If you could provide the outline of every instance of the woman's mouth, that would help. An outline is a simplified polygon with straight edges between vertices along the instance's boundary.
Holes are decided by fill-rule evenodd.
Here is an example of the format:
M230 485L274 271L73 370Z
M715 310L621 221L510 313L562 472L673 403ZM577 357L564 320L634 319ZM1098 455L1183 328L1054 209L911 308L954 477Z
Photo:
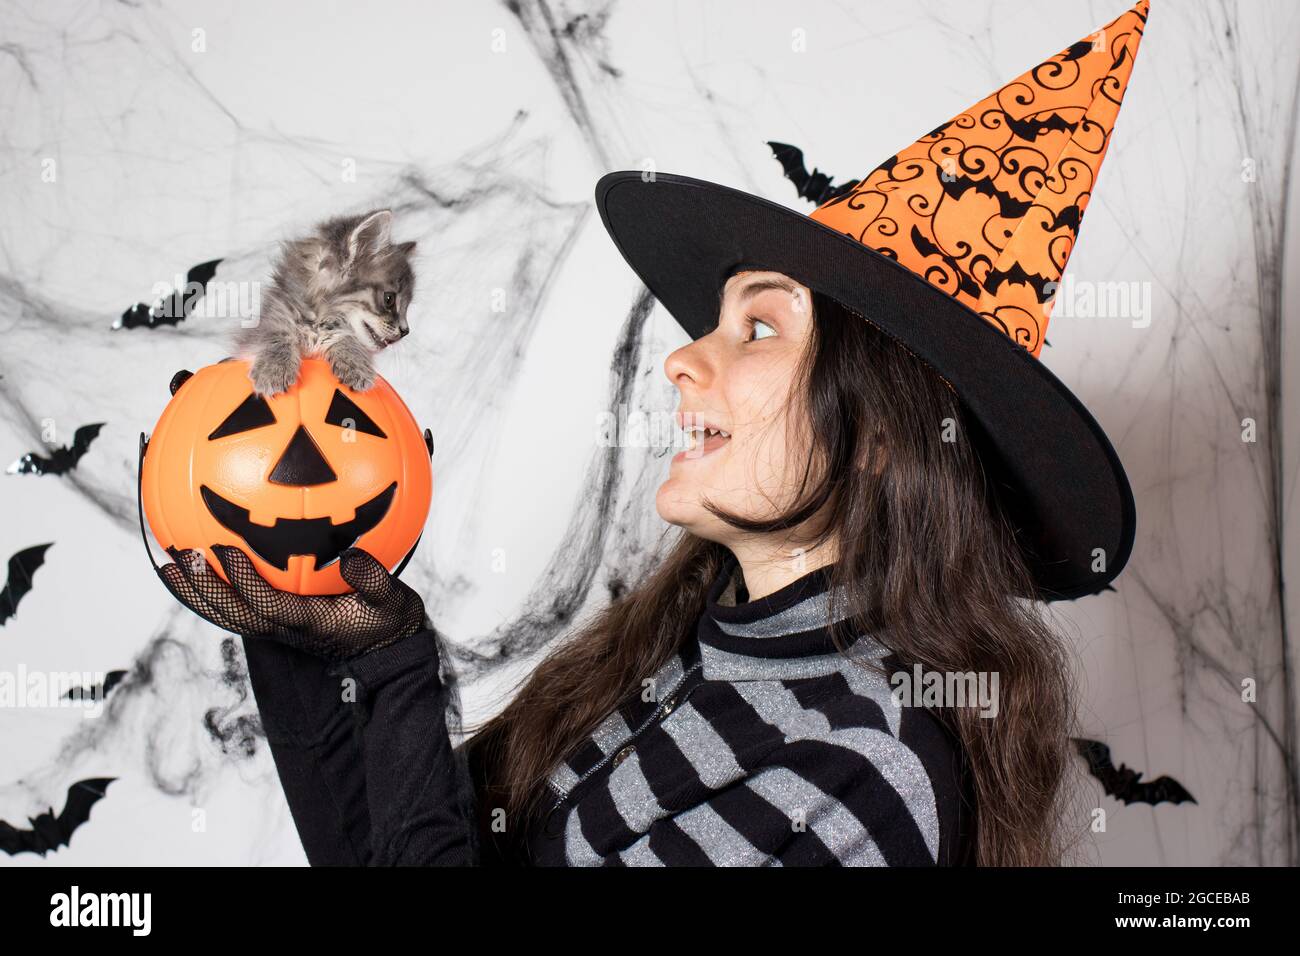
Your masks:
M684 429L686 436L687 447L672 458L673 462L704 457L724 446L730 439L730 433L724 430L702 425L693 425Z

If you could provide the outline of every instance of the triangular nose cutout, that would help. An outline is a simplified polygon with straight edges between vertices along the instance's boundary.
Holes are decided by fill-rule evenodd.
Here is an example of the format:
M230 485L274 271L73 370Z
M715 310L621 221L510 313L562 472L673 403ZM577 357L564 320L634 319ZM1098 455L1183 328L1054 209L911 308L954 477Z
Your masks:
M294 486L312 486L337 481L337 475L330 466L313 440L303 426L299 426L268 479L272 483Z

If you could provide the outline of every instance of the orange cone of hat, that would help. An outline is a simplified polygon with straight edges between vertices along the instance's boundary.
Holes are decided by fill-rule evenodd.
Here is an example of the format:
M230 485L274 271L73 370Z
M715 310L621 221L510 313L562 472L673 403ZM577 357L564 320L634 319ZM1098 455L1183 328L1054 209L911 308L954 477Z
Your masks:
M883 252L969 307L1036 357L1041 349L1053 299L1097 181L1141 39L1149 4L1144 0L1116 20L1018 77L881 164L849 191L819 206L810 217Z

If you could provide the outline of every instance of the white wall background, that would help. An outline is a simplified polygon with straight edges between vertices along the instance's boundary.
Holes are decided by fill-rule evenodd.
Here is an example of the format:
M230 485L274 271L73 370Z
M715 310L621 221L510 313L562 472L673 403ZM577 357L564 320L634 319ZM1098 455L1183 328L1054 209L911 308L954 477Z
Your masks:
M658 306L643 327L629 320L641 288L603 232L590 197L602 172L645 165L726 183L803 209L763 141L792 142L837 179L853 178L1015 75L1119 15L1124 1L544 3L521 0L519 15L496 3L0 3L0 461L40 447L43 422L53 419L60 444L85 422L107 423L83 463L66 477L0 476L0 556L53 541L34 589L0 633L0 671L130 671L96 720L69 708L0 708L0 818L14 824L61 802L70 782L98 776L119 778L54 863L291 863L304 861L237 658L222 660L223 635L176 606L148 570L135 522L136 434L153 428L173 372L221 359L233 320L196 315L176 328L109 330L115 317L197 262L224 257L221 280L261 279L275 244L330 214L393 205L399 237L419 239L421 256L412 334L380 366L437 439L435 504L418 556L406 573L457 648L473 717L500 706L499 690L580 612L602 601L610 577L644 568L662 531L651 495L667 456L654 450L597 448L594 421L623 395L636 409L673 409L661 361L687 338ZM1296 568L1297 423L1293 414L1300 356L1294 343L1299 193L1284 201L1296 148L1298 10L1293 3L1156 0L1123 109L1070 269L1077 280L1150 282L1152 321L1058 319L1042 359L1087 402L1114 440L1137 493L1140 526L1132 561L1115 592L1060 608L1059 624L1080 655L1083 732L1150 777L1171 774L1198 803L1124 806L1094 790L1108 820L1091 853L1101 864L1295 863L1296 709L1282 615L1281 554ZM635 345L635 368L610 367L621 339ZM1256 419L1260 441L1242 442L1242 419ZM1242 702L1242 680L1257 681L1258 702ZM0 864L40 864L36 855L0 856Z

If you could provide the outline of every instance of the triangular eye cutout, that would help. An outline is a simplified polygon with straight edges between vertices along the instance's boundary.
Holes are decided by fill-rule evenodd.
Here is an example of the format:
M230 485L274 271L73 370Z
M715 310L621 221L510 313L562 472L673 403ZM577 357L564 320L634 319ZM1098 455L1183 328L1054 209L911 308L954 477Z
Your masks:
M276 420L265 399L255 394L250 394L208 437L209 441L273 424Z
M373 420L342 392L336 389L325 418L325 423L343 427L349 427L361 432L383 438L388 437Z

